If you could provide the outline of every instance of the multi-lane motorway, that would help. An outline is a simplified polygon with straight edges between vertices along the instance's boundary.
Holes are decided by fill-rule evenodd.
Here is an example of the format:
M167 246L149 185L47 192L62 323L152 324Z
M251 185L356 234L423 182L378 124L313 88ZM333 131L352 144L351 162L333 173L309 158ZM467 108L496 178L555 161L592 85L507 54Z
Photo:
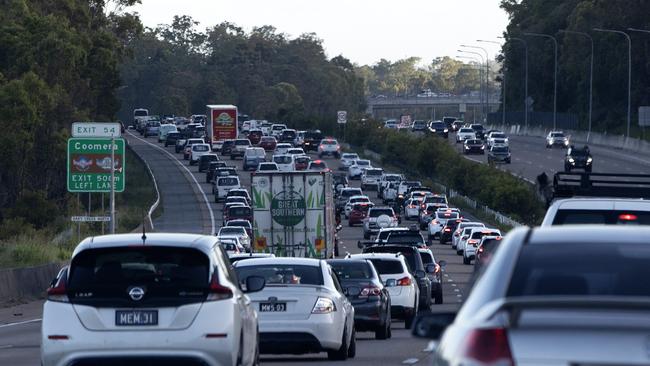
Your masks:
M190 167L180 154L174 153L173 147L164 148L153 138L143 139L139 135L127 133L126 137L130 145L149 165L154 174L160 190L163 214L154 220L155 231L164 232L177 231L210 234L221 225L221 204L214 203L210 184L205 183L205 175L195 166ZM408 330L404 330L404 323L395 321L393 325L393 337L388 340L374 340L374 333L358 333L357 357L345 363L354 365L370 365L427 364L428 353L423 351L429 346L427 341L413 338ZM40 314L36 313L32 322L0 327L0 365L33 365L39 363L40 321ZM445 260L449 263L446 268L444 289L444 305L433 305L433 309L448 310L458 308L462 301L473 267L465 265L450 247L435 244L431 247L437 260ZM262 364L284 365L288 363L298 365L329 364L326 353L321 354L298 356L262 356ZM350 228L345 224L339 234L343 242L341 252L359 253L356 242L363 239L361 227ZM250 187L250 173L240 172L243 186ZM335 171L338 167L338 160L328 158L328 163ZM231 161L241 171L242 160ZM351 185L358 186L359 181L353 181ZM375 192L369 192L372 198L376 197Z

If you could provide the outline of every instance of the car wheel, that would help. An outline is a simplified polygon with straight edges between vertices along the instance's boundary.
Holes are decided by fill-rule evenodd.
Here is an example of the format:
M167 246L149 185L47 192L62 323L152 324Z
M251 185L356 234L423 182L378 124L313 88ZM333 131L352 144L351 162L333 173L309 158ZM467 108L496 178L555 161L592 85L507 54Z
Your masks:
M384 324L381 324L379 328L375 331L375 338L379 340L384 340L390 338L391 328L390 307L388 307L388 309L386 317Z
M351 337L350 344L348 348L348 355L347 353L348 358L354 358L356 355L356 331L353 327L353 329Z
M231 160L235 160L235 156L233 155L231 155L230 158Z
M217 195L216 194L214 199L215 203L219 203L219 200Z
M364 238L365 240L369 240L370 238L370 233L368 233L364 231Z
M471 260L468 258L464 256L463 257L463 264L468 265L471 263Z
M347 330L344 328L342 339L342 343L339 349L337 350L333 350L327 351L328 355L328 359L334 361L344 361L347 359L348 355L348 346L346 341L347 335Z
M442 287L437 294L435 296L435 304L443 304L443 294Z
M348 223L349 227L353 227L354 225L349 221Z
M416 315L416 309L413 309L413 313L408 315L405 319L405 329L411 329L415 319Z
M458 255L462 255L463 254L463 250L461 250L457 249L456 254Z

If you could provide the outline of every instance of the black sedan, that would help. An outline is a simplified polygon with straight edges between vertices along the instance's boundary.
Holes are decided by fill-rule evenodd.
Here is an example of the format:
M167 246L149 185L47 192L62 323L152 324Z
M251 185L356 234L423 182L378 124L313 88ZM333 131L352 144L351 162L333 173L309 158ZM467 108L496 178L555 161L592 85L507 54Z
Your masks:
M354 323L357 331L375 331L375 339L386 339L391 337L391 315L390 296L387 289L384 286L377 272L371 262L364 260L342 259L327 260L337 275L346 296L353 306L355 311Z
M478 139L468 139L464 141L463 149L463 153L466 154L485 154L485 146L482 140Z
M441 121L434 121L430 123L429 128L428 128L431 133L435 134L440 137L444 138L448 138L449 134L449 129L445 123Z

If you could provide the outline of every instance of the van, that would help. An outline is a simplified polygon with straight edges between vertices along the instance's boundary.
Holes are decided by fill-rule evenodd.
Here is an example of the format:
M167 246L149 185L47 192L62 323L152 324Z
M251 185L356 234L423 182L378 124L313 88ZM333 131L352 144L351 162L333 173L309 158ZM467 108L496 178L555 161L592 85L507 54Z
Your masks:
M239 177L235 176L227 176L223 177L218 177L214 186L215 200L216 203L220 202L221 200L225 198L230 190L240 188L241 186L240 182Z
M165 142L168 134L171 132L176 132L178 131L176 125L172 124L164 124L160 126L158 133L158 142L161 143Z
M260 162L266 162L266 157L265 150L260 147L250 147L245 150L244 155L243 170L246 171L250 169L255 170Z

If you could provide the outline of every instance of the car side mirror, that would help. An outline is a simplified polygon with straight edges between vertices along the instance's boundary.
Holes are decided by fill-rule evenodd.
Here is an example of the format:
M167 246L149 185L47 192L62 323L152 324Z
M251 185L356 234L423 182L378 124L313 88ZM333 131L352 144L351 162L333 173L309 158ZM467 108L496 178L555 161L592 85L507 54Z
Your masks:
M387 279L385 282L385 287L396 287L397 285L397 281L394 279Z
M430 263L426 265L426 272L429 273L435 273L435 271L436 265L434 263Z
M426 275L425 271L421 270L416 270L415 273L415 277L420 278L424 278Z
M365 247L365 245L360 241L359 240L357 244L359 249L364 249Z
M431 313L420 315L416 318L412 331L413 336L420 338L435 339L439 339L442 335L446 328L454 322L457 313L449 312L444 313Z
M248 276L245 281L246 285L246 289L245 293L252 293L261 291L265 286L265 279L264 277L256 276Z

